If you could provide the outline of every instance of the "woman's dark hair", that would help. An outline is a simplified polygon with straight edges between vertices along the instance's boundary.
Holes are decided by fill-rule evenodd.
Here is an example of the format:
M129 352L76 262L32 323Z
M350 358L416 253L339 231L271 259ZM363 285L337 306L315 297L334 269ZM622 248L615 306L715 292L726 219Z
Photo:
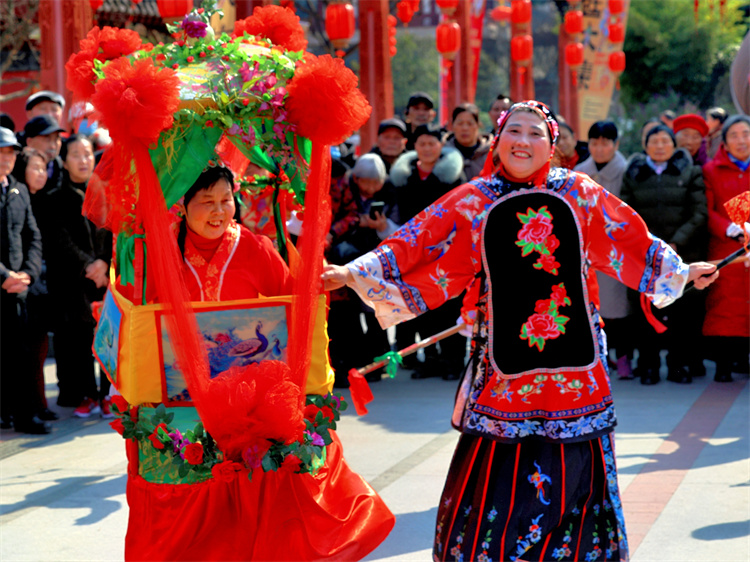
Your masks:
M452 117L451 122L454 122L456 120L457 116L464 112L467 112L471 114L477 123L479 123L479 109L475 104L471 103L464 102L455 107L452 113Z
M34 157L38 157L41 158L45 166L48 164L48 159L45 153L36 149L29 147L24 147L18 155L12 174L17 181L26 184L25 174L30 160Z
M647 133L644 142L644 144L646 147L651 136L660 132L664 132L668 134L672 141L674 146L677 146L676 140L673 130L667 126L663 124L659 124L654 127Z
M558 118L558 124L560 128L564 128L568 130L574 138L575 136L576 138L576 134L572 127L567 122L562 119Z
M593 138L603 138L616 141L618 137L618 130L614 122L610 121L597 121L590 127L588 135L589 140Z
M222 166L210 167L203 171L183 197L183 205L186 209L188 204L201 190L208 189L221 179L226 180L233 187L234 177L232 172L229 168ZM187 230L187 221L185 216L179 225L178 238L178 244L181 254L184 259L184 253L185 241Z
M73 143L78 142L84 140L90 144L92 148L92 153L95 149L94 144L90 137L80 134L71 134L62 144L60 151L60 157L63 162L66 161L69 148Z

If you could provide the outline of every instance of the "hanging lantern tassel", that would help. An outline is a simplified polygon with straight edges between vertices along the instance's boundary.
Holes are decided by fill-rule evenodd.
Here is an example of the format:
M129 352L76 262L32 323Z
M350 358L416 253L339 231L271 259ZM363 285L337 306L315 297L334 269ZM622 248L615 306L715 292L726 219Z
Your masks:
M698 23L699 15L699 0L694 0L694 15L696 25Z

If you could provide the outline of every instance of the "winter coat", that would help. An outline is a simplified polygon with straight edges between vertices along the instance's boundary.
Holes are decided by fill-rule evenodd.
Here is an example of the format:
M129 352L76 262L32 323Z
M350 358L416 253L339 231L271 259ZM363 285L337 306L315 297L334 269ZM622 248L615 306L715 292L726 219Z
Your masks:
M492 144L492 138L488 135L480 135L477 145L472 150L461 146L457 143L452 133L446 140L445 145L459 150L464 158L464 174L467 180L480 176Z
M679 255L687 262L705 258L707 213L705 192L701 167L693 165L690 155L683 149L677 149L669 160L663 173L658 175L648 163L646 154L640 153L634 154L630 159L623 179L621 199L630 205L644 219L652 234L675 246Z
M31 208L30 198L26 185L17 181L13 176L8 176L8 184L5 195L0 194L0 215L1 219L0 240L0 284L5 282L11 271L18 273L24 272L28 274L32 283L41 275L42 247L41 235Z
M597 270L597 278L599 286L600 308L601 316L608 319L625 318L630 312L630 307L627 295L627 287L619 281ZM625 157L618 150L613 158L599 171L593 159L589 157L575 167L575 171L585 173L604 188L615 196L620 197L622 180L627 164Z
M703 171L705 183L708 212L708 229L709 233L708 260L720 260L741 247L741 243L726 236L726 231L730 222L724 203L733 197L750 189L750 170L743 172L728 157L725 146L721 146L715 158L704 166ZM750 337L750 275L747 268L740 264L733 264L722 269L720 276L707 290L706 315L703 327L703 334L714 336L735 336Z
M110 264L112 252L112 234L105 230L99 229L82 214L85 185L71 183L66 173L62 186L47 193L44 205L46 212L43 234L47 249L46 253L48 290L58 310L56 317L59 322L74 321L94 322L91 313L91 302L102 299L105 290L96 287L94 282L85 277L86 267L99 258Z
M431 172L423 181L420 177L417 162L418 158L416 151L409 151L402 155L392 166L389 178L395 188L398 211L398 224L403 224L454 188L466 181L463 171L464 161L460 152L453 148L443 147L440 157Z

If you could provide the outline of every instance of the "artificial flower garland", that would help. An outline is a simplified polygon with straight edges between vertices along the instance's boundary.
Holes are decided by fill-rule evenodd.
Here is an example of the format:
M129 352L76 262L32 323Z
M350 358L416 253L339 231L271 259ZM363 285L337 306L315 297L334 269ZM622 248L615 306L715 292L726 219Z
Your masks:
M176 465L180 478L185 478L192 471L199 481L211 478L227 481L239 473L247 473L248 479L252 480L253 471L260 468L264 471L287 471L299 474L315 474L324 463L326 456L325 449L332 441L330 431L336 429L341 412L346 410L348 406L341 395L330 393L326 395L307 395L304 416L305 428L302 439L290 443L269 439L270 446L264 453L256 447L248 447L242 454L243 463L228 459L199 421L194 428L183 433L171 424L175 415L161 403L156 407L153 415L147 418L138 416L137 407L131 407L122 396L113 396L111 409L117 418L109 424L125 438L148 444L161 455L171 457L172 464Z

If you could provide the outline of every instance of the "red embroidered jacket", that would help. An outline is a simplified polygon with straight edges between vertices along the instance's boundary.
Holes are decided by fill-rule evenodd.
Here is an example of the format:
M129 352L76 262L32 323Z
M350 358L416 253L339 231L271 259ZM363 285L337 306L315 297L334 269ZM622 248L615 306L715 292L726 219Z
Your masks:
M452 422L460 430L504 441L532 438L569 441L590 439L610 431L616 423L597 308L596 269L650 296L657 306L665 306L681 295L689 269L664 242L650 235L644 222L631 208L585 175L557 168L550 172L546 189L513 184L501 177L481 178L458 187L413 218L375 250L349 263L360 297L375 310L384 328L435 308L470 285L469 302L476 305L471 359L458 394Z

